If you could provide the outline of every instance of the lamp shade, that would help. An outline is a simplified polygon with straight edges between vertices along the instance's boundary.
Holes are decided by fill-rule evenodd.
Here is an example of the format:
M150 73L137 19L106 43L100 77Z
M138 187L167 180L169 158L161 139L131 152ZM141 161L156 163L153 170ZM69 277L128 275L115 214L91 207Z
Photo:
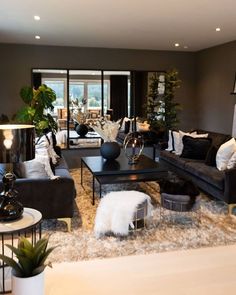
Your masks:
M0 125L0 163L16 163L33 159L35 156L35 141L34 143L35 135L35 129L33 125L3 124L5 125Z

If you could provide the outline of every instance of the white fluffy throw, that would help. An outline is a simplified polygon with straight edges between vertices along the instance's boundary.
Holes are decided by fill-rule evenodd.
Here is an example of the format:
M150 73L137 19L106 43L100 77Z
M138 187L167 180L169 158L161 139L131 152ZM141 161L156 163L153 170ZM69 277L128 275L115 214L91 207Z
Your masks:
M134 191L120 191L116 192L111 192L104 196L101 200L96 213L95 224L94 231L97 238L109 232L119 235L128 235L129 225L132 225L133 217L139 204L147 200L147 216L151 215L152 206L150 197L142 192Z

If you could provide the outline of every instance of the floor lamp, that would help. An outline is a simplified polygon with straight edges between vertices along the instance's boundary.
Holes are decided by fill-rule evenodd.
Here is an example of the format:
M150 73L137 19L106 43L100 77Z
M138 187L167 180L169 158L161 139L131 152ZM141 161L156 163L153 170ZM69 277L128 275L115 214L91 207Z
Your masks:
M2 180L3 186L3 190L0 194L0 221L7 221L16 219L21 217L23 213L23 206L16 198L18 193L14 189L14 183L16 178L12 171L13 163L17 163L30 160L35 157L35 148L34 144L35 132L34 126L30 125L25 125L5 124L0 126L0 163L6 163L8 172L3 176Z

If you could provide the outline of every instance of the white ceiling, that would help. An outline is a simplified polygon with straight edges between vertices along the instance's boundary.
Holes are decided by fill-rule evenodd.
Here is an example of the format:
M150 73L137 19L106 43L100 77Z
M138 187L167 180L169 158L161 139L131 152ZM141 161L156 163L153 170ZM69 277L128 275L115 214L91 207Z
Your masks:
M48 45L92 47L141 49L188 51L195 51L231 41L236 40L236 0L230 0L117 0L0 0L0 43L12 43ZM39 15L41 20L36 22L32 16ZM34 35L41 35L41 40L35 40ZM221 27L220 33L215 31L215 27ZM174 43L181 44L178 48L174 47Z

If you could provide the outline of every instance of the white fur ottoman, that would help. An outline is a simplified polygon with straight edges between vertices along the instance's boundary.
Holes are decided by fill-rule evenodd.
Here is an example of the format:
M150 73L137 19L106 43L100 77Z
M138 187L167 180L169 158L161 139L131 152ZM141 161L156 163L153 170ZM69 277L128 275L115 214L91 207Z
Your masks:
M104 196L101 200L96 213L94 232L97 237L110 233L123 236L128 235L130 229L136 229L145 226L145 222L146 218L150 217L152 208L151 202L151 198L147 195L141 192L135 191L119 191L115 192L111 192Z

